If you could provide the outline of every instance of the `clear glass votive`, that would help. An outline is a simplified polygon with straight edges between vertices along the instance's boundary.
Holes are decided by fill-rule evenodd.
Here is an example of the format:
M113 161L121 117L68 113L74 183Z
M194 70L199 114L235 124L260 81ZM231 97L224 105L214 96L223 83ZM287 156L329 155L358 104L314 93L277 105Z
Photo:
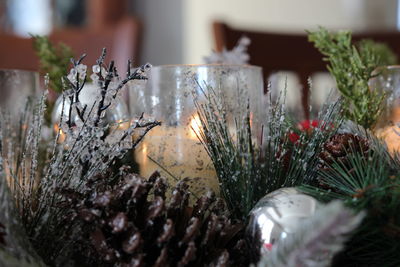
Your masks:
M137 163L140 175L147 178L156 170L160 171L173 183L180 179L188 177L192 192L197 193L210 189L217 193L219 192L218 182L214 168L210 158L197 136L196 132L199 131L200 123L194 103L194 95L200 103L205 101L203 90L206 94L211 87L218 93L222 93L227 108L228 126L232 135L235 131L234 117L242 119L247 107L249 99L251 116L251 123L254 133L260 134L261 130L263 91L262 69L260 67L244 65L167 65L154 67L150 71L148 81L135 81L130 84L130 110L132 115L138 117L143 111L146 115L161 121L162 125L151 130L146 136L135 152L134 156ZM255 134L255 143L257 138Z
M400 80L400 65L393 65L391 66L378 67L374 72L376 76L370 80L369 84L371 90L375 90L382 94L385 94L385 99L383 105L383 111L374 128L376 135L385 141L390 152L400 152Z
M28 97L32 97L39 93L39 74L36 72L22 70L4 69L0 69L0 90L1 94L0 101L0 107L5 109L13 115L17 115L25 109L26 102Z

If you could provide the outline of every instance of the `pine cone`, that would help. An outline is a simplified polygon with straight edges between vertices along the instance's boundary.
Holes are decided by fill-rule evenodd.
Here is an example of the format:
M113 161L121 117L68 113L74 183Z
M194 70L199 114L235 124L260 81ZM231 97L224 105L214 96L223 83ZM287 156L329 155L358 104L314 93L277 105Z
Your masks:
M247 246L241 237L243 233L243 224L229 220L223 201L212 195L200 197L194 207L188 207L189 198L188 187L185 182L179 182L173 191L170 199L166 198L167 185L165 180L156 172L147 181L133 174L126 175L124 179L113 185L108 185L106 177L96 177L88 186L89 190L82 194L64 190L68 202L74 207L71 217L73 221L81 225L80 232L76 235L81 237L77 240L73 240L78 243L77 260L80 265L105 266L249 266L248 258L245 253Z
M369 145L367 139L361 137L350 133L341 133L333 135L323 146L323 149L319 156L320 160L318 167L322 171L330 171L331 167L334 162L341 162L345 166L349 167L348 156L352 153L360 153L366 157L367 157L369 150ZM321 180L319 186L326 187L326 185Z

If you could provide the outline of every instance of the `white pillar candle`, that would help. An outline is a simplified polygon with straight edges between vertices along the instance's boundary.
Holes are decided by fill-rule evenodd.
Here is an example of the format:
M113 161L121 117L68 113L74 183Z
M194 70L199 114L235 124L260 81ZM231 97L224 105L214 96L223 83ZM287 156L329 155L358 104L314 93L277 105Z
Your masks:
M193 119L189 126L160 126L153 129L148 133L140 145L135 151L135 159L139 166L141 176L148 178L153 172L157 170L168 179L170 183L175 184L179 180L188 177L190 178L190 187L192 192L197 193L201 193L210 189L217 193L219 192L218 183L213 165L209 156L205 149L197 137L195 131L198 124Z

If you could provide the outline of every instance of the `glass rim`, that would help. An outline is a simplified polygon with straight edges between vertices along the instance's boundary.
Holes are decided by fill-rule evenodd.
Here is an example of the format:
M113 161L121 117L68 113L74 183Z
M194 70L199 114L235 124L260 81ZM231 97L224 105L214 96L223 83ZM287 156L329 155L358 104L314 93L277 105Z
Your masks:
M252 65L248 64L224 64L214 63L212 64L168 64L162 65L152 66L152 69L171 68L189 68L204 67L208 67L213 68L211 67L220 68L224 67L229 68L236 68L253 69L262 70L261 66Z

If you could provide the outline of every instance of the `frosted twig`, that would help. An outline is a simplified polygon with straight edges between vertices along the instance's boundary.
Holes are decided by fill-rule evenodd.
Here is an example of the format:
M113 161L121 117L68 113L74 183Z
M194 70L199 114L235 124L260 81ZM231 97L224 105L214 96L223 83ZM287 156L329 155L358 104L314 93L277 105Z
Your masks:
M38 102L35 109L32 104L25 111L20 119L20 125L14 125L8 114L0 113L0 170L4 170L9 180L12 196L15 200L18 215L20 215L27 235L39 254L49 262L54 262L60 252L64 250L69 233L63 222L64 218L68 212L68 208L63 203L63 196L59 193L61 188L70 188L80 192L87 189L86 183L89 178L110 168L116 160L123 157L129 151L127 144L132 150L148 131L161 123L157 121L143 121L133 124L126 130L119 129L113 131L103 118L104 113L113 107L112 103L115 99L119 90L129 81L135 79L145 79L145 72L150 65L145 65L132 72L128 72L126 79L120 81L112 60L107 69L103 68L106 53L105 49L93 69L94 76L91 76L95 84L101 92L100 99L96 99L91 107L81 104L79 98L87 77L87 67L82 64L85 55L77 60L72 60L73 66L68 76L64 78L66 87L63 93L63 98L61 119L58 125L58 131L53 145L43 144L41 132L45 107L45 94ZM130 138L136 131L140 131L138 138L134 143ZM67 137L62 144L58 143L61 134ZM48 146L48 154L39 150L44 146ZM65 101L69 101L69 109L65 110Z

